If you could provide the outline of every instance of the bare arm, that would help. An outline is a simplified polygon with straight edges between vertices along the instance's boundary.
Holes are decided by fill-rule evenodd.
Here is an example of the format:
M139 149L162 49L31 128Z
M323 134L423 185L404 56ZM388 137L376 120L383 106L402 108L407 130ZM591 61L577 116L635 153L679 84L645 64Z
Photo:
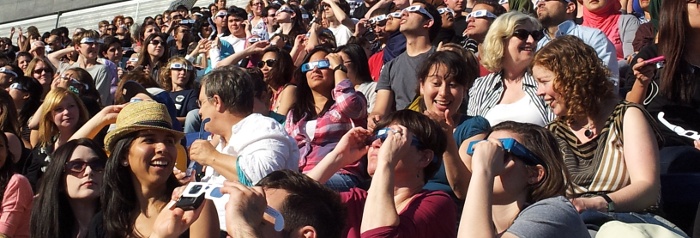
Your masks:
M285 87L280 94L280 95L275 103L279 103L277 107L274 111L279 114L284 115L286 115L291 108L294 104L296 100L296 86L292 85L288 85L290 86Z
M468 190L471 177L471 172L468 167L471 163L471 156L466 153L466 151L470 142L482 140L486 138L486 132L472 136L460 144L458 150L456 146L453 147L458 151L448 151L450 154L457 153L459 157L449 156L444 156L445 170L448 181L455 195L459 199L465 199L467 195ZM453 143L454 139L452 139Z
M353 29L354 25L351 19L350 18L334 0L323 0L324 3L328 4L331 8L333 12L335 18L342 24L351 29Z
M52 64L53 64L56 69L58 69L61 62L61 58L68 54L72 52L75 52L75 48L70 46L69 47L62 49L58 51L53 52L47 55L47 57Z
M269 43L270 42L264 41L259 41L249 46L242 51L238 52L235 53L223 59L213 66L216 68L220 67L234 64L247 57L254 54L261 53L264 49Z
M392 90L377 90L376 97L374 107L372 111L368 117L368 128L373 128L375 124L375 120L384 116L392 111L390 107L393 105L392 100L394 96Z
M644 59L637 59L637 63L633 65L632 69L636 78L633 85L631 90L626 94L626 100L638 104L642 104L646 96L647 89L651 81L655 71L656 70L653 65L644 63Z
M93 139L104 127L116 122L116 118L121 110L126 104L121 105L113 105L105 107L87 122L82 126L72 135L70 139L74 139L85 138Z
M190 237L210 237L208 238L220 237L220 232L219 221L216 208L212 202L208 201L203 204L204 207L200 215L196 221L190 226Z
M368 10L364 17L368 19L371 18L373 12L378 9L382 8L388 5L394 1L390 0L380 0L373 6Z

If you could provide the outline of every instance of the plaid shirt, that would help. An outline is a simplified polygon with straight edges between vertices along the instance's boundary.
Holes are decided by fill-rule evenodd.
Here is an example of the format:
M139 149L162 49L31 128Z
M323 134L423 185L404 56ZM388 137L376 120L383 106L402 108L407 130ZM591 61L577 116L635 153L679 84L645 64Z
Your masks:
M292 111L289 112L285 123L285 129L296 141L299 148L300 157L299 162L299 167L302 172L307 172L314 168L326 154L333 150L343 135L352 128L358 126L366 127L367 115L367 102L365 97L361 92L356 92L353 85L350 80L346 79L336 85L332 92L332 96L335 102L324 114L316 118L317 123L315 129L313 139L310 139L306 131L307 118L306 113L295 125ZM358 176L365 173L360 166L360 162L356 162L343 168L340 172L346 174L352 174Z

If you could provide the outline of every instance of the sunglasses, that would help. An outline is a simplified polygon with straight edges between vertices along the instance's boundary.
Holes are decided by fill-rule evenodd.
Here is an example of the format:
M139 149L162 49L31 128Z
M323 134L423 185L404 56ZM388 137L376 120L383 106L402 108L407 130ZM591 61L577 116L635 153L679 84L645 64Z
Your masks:
M528 36L532 36L532 38L536 41L538 41L544 37L544 33L542 31L538 30L530 31L523 29L518 29L513 32L512 36L513 36L523 41L527 41L528 40Z
M273 59L269 59L264 61L260 61L257 63L257 67L260 68L262 68L267 64L268 67L273 67L273 66L276 62L277 61Z
M406 8L405 8L401 11L405 11L411 13L418 12L425 16L431 18L429 19L434 20L433 16L424 8L420 7L422 6L415 5L414 6L410 6Z
M49 73L50 72L49 70L44 68L39 68L41 69L35 69L34 72L36 74L41 74L45 72Z
M74 176L82 175L82 173L84 173L86 167L89 166L93 171L100 172L104 171L105 165L105 161L103 160L93 160L89 162L84 161L80 160L74 160L65 163L65 172L69 173Z
M396 11L398 12L395 12L387 14L388 17L391 18L400 18L402 14L402 12L400 11Z
M166 42L158 40L153 40L149 43L155 45L160 45L165 46L166 44Z
M470 13L467 17L467 19L474 17L477 18L489 18L493 19L497 18L497 16L487 10L478 10Z
M14 89L22 91L28 91L28 89L24 87L20 84L16 82L14 84L13 82L10 86L11 89Z
M94 38L84 38L80 40L81 45L82 44L102 44L103 42L103 40L102 39Z
M285 12L292 13L294 12L293 9L292 9L288 7L282 7L277 11L280 12Z
M19 76L13 71L9 69L4 67L0 67L0 73L3 73L11 75L15 77Z
M321 60L313 62L309 62L301 65L301 72L304 73L305 73L314 69L314 68L323 69L327 69L331 66L330 65L329 61L324 59L325 60Z
M369 23L372 25L375 25L384 21L388 19L387 16L388 15L380 15L373 17L369 19Z
M113 31L117 29L114 27L109 27L105 29L108 30Z
M527 165L533 166L538 165L542 165L546 167L545 163L524 146L516 141L515 139L511 138L502 138L498 140L502 143L504 151L513 155L517 157ZM467 154L473 155L474 151L473 146L481 141L471 141L467 149Z
M394 131L390 128L384 128L377 130L374 135L374 137L370 137L370 141L367 143L370 144L375 140L378 139L383 143L387 138L389 134L387 133L390 131ZM424 148L424 147L418 138L414 135L413 134L411 141L411 145L416 147L420 149Z
M455 14L455 12L450 8L438 8L437 10L440 15L447 13L450 13L453 17Z
M177 63L172 63L170 67L171 70L182 70L191 71L193 67L185 64Z

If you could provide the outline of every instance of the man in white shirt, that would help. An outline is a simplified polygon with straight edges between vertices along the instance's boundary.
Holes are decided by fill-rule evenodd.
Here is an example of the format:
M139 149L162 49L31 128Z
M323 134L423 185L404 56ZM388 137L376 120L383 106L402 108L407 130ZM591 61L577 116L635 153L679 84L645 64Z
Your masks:
M295 140L289 136L281 125L275 120L256 113L252 113L254 98L253 82L249 75L240 68L233 66L227 66L213 71L203 78L199 99L200 108L199 112L203 120L209 118L210 122L205 125L204 129L219 137L219 141L213 141L216 147L208 141L202 140L195 140L190 147L190 158L202 165L207 167L205 171L205 179L212 184L222 184L226 180L239 182L247 186L252 186L268 174L277 170L288 169L298 171L298 164L299 152ZM215 204L219 213L221 229L225 230L225 215L224 210L225 202Z

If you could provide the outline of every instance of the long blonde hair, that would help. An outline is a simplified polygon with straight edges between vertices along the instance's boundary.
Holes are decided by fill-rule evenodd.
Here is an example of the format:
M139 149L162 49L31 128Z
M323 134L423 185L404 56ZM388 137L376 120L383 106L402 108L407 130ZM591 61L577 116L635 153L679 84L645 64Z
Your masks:
M54 137L58 135L59 130L53 120L52 112L62 101L68 97L71 97L79 108L79 115L78 122L72 132L76 132L80 125L84 124L88 121L89 117L87 110L82 101L76 94L64 88L55 88L47 94L42 105L42 110L39 125L39 139L37 145L44 147L51 145L54 141Z
M537 29L541 29L541 25L537 19L518 11L512 11L498 17L491 26L486 36L480 51L481 63L485 68L492 72L499 72L502 67L502 61L505 51L505 41L510 38L517 27L523 25L530 24Z

